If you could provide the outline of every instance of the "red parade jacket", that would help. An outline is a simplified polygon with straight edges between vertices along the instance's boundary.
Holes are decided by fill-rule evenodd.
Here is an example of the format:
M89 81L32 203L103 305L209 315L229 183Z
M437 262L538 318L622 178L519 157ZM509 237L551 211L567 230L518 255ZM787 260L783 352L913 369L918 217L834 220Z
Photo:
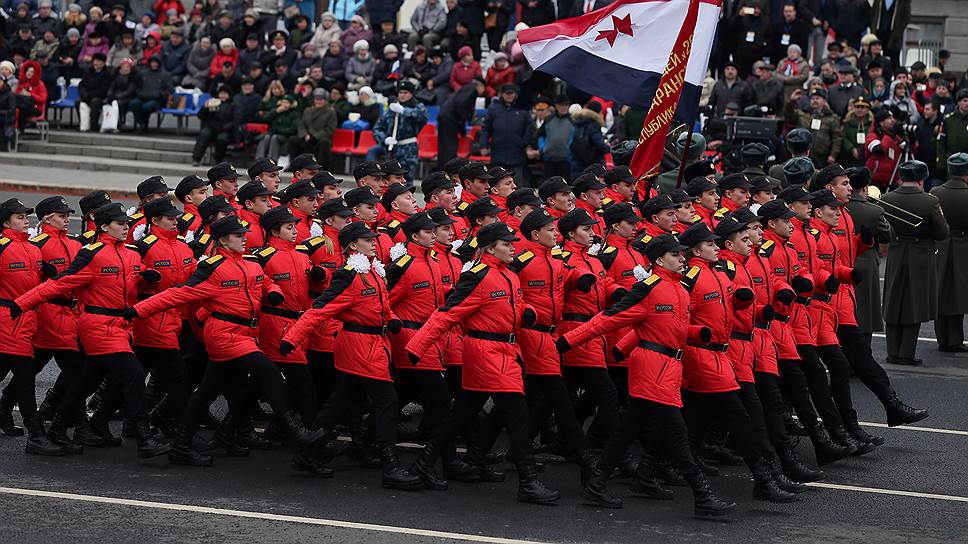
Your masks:
M311 300L322 294L329 285L336 270L343 265L343 257L339 249L338 240L338 231L332 227L324 225L324 235L311 238L301 245L309 257L311 265L325 268L327 273L326 277L321 283L310 279L309 286L309 296ZM311 351L333 353L335 349L335 339L339 332L340 321L331 319L322 325L320 332L311 336L307 348Z
M311 304L308 272L312 266L303 246L270 236L268 242L268 246L254 253L266 275L280 290L286 299L279 307L262 306L258 329L258 341L262 350L270 360L277 363L298 364L307 364L306 351L300 348L295 349L286 356L279 353L279 345L286 332ZM326 275L333 274L330 269Z
M77 322L78 314L72 294L60 300L42 304L37 308L37 328L33 340L34 347L41 349L79 351ZM30 240L36 246L40 249L44 261L52 265L61 273L72 263L82 244L68 235L67 231L54 229L45 224L41 228L41 233Z
M616 291L621 289L606 272L600 260L588 254L588 248L571 241L566 241L563 249L558 256L565 263L576 268L588 270L596 276L596 283L590 292L573 291L568 294L563 303L561 320L557 332L562 335L577 328L583 323L590 321L594 315L604 310L611 305ZM606 364L605 341L604 337L595 337L563 354L562 364L568 366L605 368Z
M439 266L445 299L453 292L457 281L461 273L462 263L453 253L453 246L436 243L435 248L440 257ZM448 331L444 344L444 366L461 366L463 355L463 327L457 326Z
M25 293L36 289L43 279L41 268L43 257L41 250L31 243L26 232L20 232L4 229L0 238L0 303L11 307L14 300ZM8 311L0 311L0 326L5 336L4 341L0 343L0 353L26 357L31 357L33 353L33 341L37 328L38 312L28 311L28 306L20 304L24 312L14 320Z
M691 313L691 324L708 327L712 333L710 342L702 347L694 346L687 347L683 359L683 388L697 393L715 393L735 390L739 388L730 360L723 349L706 349L709 347L728 344L733 321L733 283L724 273L716 269L715 264L698 258L689 259L690 267L682 281L690 295Z
M145 290L138 295L139 300L145 299L168 288L186 282L196 267L192 251L178 236L177 231L153 231L135 244L136 249L140 255L144 267L157 270L162 276L161 282L144 286ZM173 350L179 350L179 338L182 328L183 309L173 309L133 321L134 345L143 347Z
M402 320L402 328L399 334L391 335L392 359L396 368L438 371L442 371L447 335L443 335L431 348L426 350L416 364L410 362L405 348L410 340L426 322L436 309L444 304L445 296L444 287L438 257L435 250L411 243L406 245L406 253L392 263L387 268L387 284L391 309L398 318Z

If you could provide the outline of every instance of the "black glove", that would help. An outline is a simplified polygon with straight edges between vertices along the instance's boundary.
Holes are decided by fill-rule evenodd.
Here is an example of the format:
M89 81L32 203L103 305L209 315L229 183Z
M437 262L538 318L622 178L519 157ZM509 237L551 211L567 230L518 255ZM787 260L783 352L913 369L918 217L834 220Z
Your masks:
M22 309L17 303L12 303L9 308L10 314L11 319L14 320L18 319L23 313Z
M295 346L289 342L285 340L280 340L279 351L281 355L285 356L289 354L295 350Z
M838 290L840 283L834 275L830 275L824 283L825 289L827 293L832 295L836 293Z
M791 281L791 285L796 293L800 294L809 292L813 290L813 285L812 281L804 277L800 276L795 276Z
M734 291L733 295L736 299L744 302L748 302L754 300L754 294L752 289L743 287L738 289Z
M858 233L862 242L866 245L871 246L874 244L874 234L873 230L869 227L865 225L861 225L858 229Z
M793 290L789 289L781 289L776 295L777 300L783 303L788 305L792 303L795 299L796 295Z
M522 320L522 324L527 327L533 326L536 322L537 316L534 310L530 308L526 308L523 313Z
M139 316L135 308L131 307L128 307L123 310L123 318L129 321L139 317Z
M285 298L281 293L273 291L268 293L265 297L266 303L271 306L278 306L284 302Z
M412 365L417 365L419 361L420 358L416 355L408 351L407 354L409 360Z
M612 297L613 302L617 302L621 301L628 292L625 288L618 288L613 292Z
M707 343L711 341L712 335L712 330L708 327L701 327L699 333L699 337L701 341Z
M852 283L856 285L863 281L863 273L858 269L852 269L850 274Z
M163 276L156 270L148 269L143 271L139 272L140 277L147 283L152 284L160 282Z
M44 276L48 278L52 278L56 276L58 272L56 267L52 264L48 262L44 261L41 265L41 271Z
M763 307L762 313L762 317L765 322L770 322L774 320L776 316L776 312L772 306L768 304Z
M309 272L309 276L311 280L320 282L326 280L326 271L324 267L318 266L313 266Z
M564 353L570 350L572 346L567 341L564 336L559 336L555 342L556 348L559 353Z
M616 362L620 362L625 359L625 356L623 352L617 347L613 347L612 350L613 358Z
M402 320L394 318L386 322L386 327L389 332L393 334L399 334L402 328Z
M584 293L590 292L596 281L596 277L592 274L584 274L578 279L576 283L578 290Z

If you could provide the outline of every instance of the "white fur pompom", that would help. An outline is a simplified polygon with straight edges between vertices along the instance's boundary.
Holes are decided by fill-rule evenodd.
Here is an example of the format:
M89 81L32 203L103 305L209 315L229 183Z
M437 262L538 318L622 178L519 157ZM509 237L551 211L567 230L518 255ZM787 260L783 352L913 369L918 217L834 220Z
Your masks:
M461 272L465 272L469 270L476 264L475 261L469 261L465 263L464 264L461 269Z
M132 216L138 212L138 211L137 207L133 206L126 211L126 213L128 216Z
M33 238L38 235L38 229L35 227L29 227L27 231L27 234L28 238Z
M641 265L636 265L633 270L633 275L637 281L641 281L649 277L649 272Z
M354 253L347 258L346 263L349 266L355 271L360 274L367 274L371 268L371 262L361 253Z
M195 238L194 231L189 231L185 234L184 238L184 242L187 244L192 242Z
M395 261L407 253L406 246L402 243L398 243L390 248L389 252L390 260Z
M456 251L458 249L464 244L463 240L459 240L454 240L451 244L452 250Z
M462 192L463 189L461 184L457 184L454 189L455 195L455 197L459 202Z
M139 241L144 238L147 225L145 224L141 224L134 228L132 235L132 239L135 241Z
M378 259L374 259L372 262L372 268L375 273L379 276L385 278L386 274L385 268L383 263Z
M324 234L321 226L317 222L312 222L310 229L310 237L316 237L321 236Z
M202 255L198 258L198 262L202 262L208 259L210 257L207 255Z
M603 244L597 243L591 245L588 251L589 256L590 255L597 255L601 249Z

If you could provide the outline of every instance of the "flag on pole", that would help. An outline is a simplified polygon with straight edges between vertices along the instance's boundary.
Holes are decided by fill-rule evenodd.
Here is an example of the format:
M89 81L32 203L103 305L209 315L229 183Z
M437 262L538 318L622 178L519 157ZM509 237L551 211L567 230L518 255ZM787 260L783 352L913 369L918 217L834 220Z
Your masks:
M722 0L618 0L606 7L578 17L520 31L517 38L525 56L534 69L549 73L590 94L644 108L649 112L631 168L638 178L656 174L669 126L674 116L690 124L697 118L698 103L712 48Z

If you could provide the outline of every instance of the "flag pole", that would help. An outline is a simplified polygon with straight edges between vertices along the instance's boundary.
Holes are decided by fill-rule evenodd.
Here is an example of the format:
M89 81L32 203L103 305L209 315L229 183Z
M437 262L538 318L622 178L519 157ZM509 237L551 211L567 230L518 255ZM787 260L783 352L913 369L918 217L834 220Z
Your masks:
M676 182L676 189L680 188L682 184L684 175L684 171L686 167L686 162L693 135L695 123L691 123L688 128L688 132L681 159Z

